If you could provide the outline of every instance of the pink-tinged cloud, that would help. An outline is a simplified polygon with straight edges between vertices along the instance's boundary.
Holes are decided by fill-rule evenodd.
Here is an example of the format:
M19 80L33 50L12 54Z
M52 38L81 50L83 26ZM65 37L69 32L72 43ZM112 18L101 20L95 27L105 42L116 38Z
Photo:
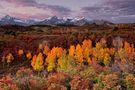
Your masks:
M20 6L18 5L23 6L32 6L38 3L34 0L1 0L3 1L14 4Z
M0 9L0 13L4 15L10 15L16 17L20 17L26 19L36 18L41 19L46 18L50 16L58 16L62 17L70 15L71 11L71 10L65 7L56 5L52 5L40 4L38 3L34 0L2 0L0 4L0 7L3 7L1 8Z
M104 0L105 2L99 5L95 6L88 6L84 7L80 10L83 12L79 15L84 15L86 17L90 17L94 19L104 19L109 20L115 22L121 23L126 22L135 22L135 0Z

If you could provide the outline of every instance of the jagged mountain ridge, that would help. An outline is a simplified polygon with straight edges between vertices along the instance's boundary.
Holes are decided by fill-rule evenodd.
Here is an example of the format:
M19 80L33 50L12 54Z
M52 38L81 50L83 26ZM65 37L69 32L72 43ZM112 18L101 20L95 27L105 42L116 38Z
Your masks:
M23 20L18 18L12 17L8 15L6 16L2 18L1 17L0 24L1 25L18 25L23 26L38 25L72 25L81 26L87 24L88 25L89 24L104 25L110 25L114 24L108 21L102 20L90 20L92 21L85 19L87 18L78 18L80 19L76 18L72 19L66 18L68 19L59 18L56 16L54 16L50 18L38 21L34 20Z

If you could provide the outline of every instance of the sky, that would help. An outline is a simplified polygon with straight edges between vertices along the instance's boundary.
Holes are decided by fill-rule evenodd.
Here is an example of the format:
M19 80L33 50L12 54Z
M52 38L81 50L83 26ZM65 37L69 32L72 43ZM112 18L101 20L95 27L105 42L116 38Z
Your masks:
M101 20L101 19L110 21L116 23L135 23L135 0L0 0L0 18L4 17L5 15L9 15L13 17L24 19L43 19L54 16L57 16L61 18L65 17L68 18L76 18L74 17L80 18L84 17L90 19L90 20L97 19Z

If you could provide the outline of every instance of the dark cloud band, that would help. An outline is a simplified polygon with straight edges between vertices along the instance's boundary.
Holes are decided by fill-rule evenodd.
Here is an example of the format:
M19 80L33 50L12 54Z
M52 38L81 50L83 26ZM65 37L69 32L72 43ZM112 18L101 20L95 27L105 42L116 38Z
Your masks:
M81 11L83 12L81 13L87 17L90 17L96 19L100 19L98 18L110 20L116 22L127 22L132 21L130 22L135 22L135 0L104 0L106 1L98 6L92 6L82 7Z

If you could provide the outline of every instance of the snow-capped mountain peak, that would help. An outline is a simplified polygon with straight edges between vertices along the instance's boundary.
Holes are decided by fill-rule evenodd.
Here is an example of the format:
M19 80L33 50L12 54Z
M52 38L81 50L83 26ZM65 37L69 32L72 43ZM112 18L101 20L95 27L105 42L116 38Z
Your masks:
M93 20L91 21L83 17L79 18L78 17L74 18L69 17L71 18L64 18L66 17L60 18L56 16L51 17L43 20L36 20L32 19L28 20L24 20L9 16L10 15L7 15L0 20L0 25L19 25L23 26L36 25L74 25L81 26L87 24L91 24L93 23L99 25L108 25L113 24L109 22L104 20Z
M15 18L8 16L10 15L7 15L0 20L3 21L14 19Z

